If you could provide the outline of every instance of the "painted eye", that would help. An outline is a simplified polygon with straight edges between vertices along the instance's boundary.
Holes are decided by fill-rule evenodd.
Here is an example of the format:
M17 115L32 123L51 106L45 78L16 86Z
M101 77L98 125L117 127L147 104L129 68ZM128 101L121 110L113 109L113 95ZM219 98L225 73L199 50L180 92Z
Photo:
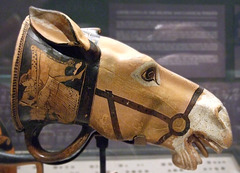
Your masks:
M147 69L142 75L142 79L149 82L151 81L155 81L156 79L156 68L155 67L151 67Z

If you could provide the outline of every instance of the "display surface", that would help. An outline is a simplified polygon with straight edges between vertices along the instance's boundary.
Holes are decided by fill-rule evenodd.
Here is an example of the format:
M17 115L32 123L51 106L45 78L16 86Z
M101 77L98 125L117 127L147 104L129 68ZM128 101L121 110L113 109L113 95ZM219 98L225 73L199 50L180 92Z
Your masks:
M14 56L12 74L12 93L11 98L12 114L17 131L24 131L28 149L38 160L48 163L62 163L70 160L82 151L95 131L110 139L132 142L138 144L143 144L147 142L157 145L162 145L173 150L173 162L178 166L185 169L194 169L202 162L198 153L192 144L196 145L205 157L208 153L204 145L211 147L214 151L219 152L224 148L228 148L232 142L231 126L226 109L218 99L207 90L192 82L162 67L151 58L122 43L112 39L98 35L100 29L81 29L65 14L55 11L30 8L30 15L25 20L19 35ZM76 140L64 150L57 152L49 152L43 149L39 143L38 137L43 127L50 123L78 124L82 125L82 130Z
M232 156L224 154L220 155L213 154L203 160L203 164L198 166L197 170L185 170L178 168L174 165L172 163L170 156L159 156L155 157L151 156L141 157L141 159L131 158L126 157L122 158L119 158L115 161L114 158L109 158L108 161L107 172L111 173L115 172L122 173L132 172L157 173L161 172L162 173L176 172L187 173L201 173L205 172L212 173L229 173L229 170L231 170L231 173L239 173L239 169L238 165ZM80 173L79 169L84 172L98 172L99 166L99 160L82 160L80 161L73 161L63 165L54 166L48 165L44 165L44 172L58 173L61 172L71 172ZM30 167L24 167L18 170L18 173L30 173L35 172L34 168Z
M224 20L225 16L224 6L218 5L184 5L144 4L134 4L114 3L110 5L110 36L125 43L142 52L147 54L156 60L160 64L186 77L192 78L213 77L225 77L225 24ZM207 70L211 67L211 71Z

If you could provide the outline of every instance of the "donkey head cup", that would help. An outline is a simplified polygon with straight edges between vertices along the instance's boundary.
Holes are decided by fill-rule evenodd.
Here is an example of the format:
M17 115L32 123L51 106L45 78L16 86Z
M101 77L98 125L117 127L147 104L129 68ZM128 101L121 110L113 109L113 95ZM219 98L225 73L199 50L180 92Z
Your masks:
M185 169L195 169L202 161L198 152L192 145L196 145L204 157L208 155L205 145L209 147L218 153L231 146L232 140L232 135L230 122L227 111L219 99L205 89L194 83L166 69L157 63L150 57L116 40L99 35L100 29L94 28L81 28L66 15L58 11L44 10L31 7L29 16L27 16L22 25L17 42L13 60L11 98L12 115L17 131L24 131L26 144L29 151L37 160L50 164L66 162L83 150L93 134L97 132L109 139L141 144L148 143L169 148L172 152L172 158L175 165ZM51 123L74 124L82 125L82 129L78 137L64 150L57 152L44 151L39 142L38 137L44 126Z

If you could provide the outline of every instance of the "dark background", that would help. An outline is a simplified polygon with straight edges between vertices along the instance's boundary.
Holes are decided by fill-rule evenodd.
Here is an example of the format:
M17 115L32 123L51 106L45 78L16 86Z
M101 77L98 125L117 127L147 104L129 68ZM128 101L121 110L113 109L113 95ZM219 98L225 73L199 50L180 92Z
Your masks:
M16 133L11 120L10 111L10 87L11 69L12 57L17 37L21 24L28 12L28 7L32 5L36 7L61 11L69 16L82 27L100 27L102 30L102 35L109 36L109 20L109 9L110 3L135 4L149 4L154 3L167 5L171 6L176 5L223 5L225 10L225 18L221 19L225 22L224 32L225 38L225 77L197 78L189 78L200 84L212 92L221 99L229 111L234 137L234 144L232 148L226 152L231 152L238 156L240 155L238 146L240 143L240 80L236 74L240 71L240 56L238 52L240 36L240 16L239 12L240 0L212 0L208 2L200 0L136 0L129 1L125 0L119 1L101 0L78 0L80 1L70 0L66 1L60 0L57 1L47 0L32 1L28 0L1 0L0 13L0 94L0 117L7 128L10 135L17 150L26 150L23 135ZM47 127L43 133L46 134L41 139L44 146L49 149L57 149L64 148L78 133L81 127L73 126L66 126L59 128L60 124L53 127ZM126 154L150 154L169 153L165 149L149 146L145 148L139 147L134 147L130 145L111 141L109 151L113 156L117 153ZM85 152L90 155L96 151L95 142L93 141Z

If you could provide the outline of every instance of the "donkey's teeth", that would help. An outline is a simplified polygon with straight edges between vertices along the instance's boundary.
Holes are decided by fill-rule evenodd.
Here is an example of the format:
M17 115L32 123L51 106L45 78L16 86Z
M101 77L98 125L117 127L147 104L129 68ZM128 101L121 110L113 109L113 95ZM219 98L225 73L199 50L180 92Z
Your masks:
M202 141L196 140L194 143L201 152L204 157L208 157L208 152L205 147L201 142Z
M220 145L210 139L207 139L203 136L196 136L196 138L198 138L201 142L202 143L207 146L214 150L216 153L221 153L223 149Z
M221 153L223 149L219 146L213 142L212 143L210 140L209 145L216 153Z
M189 137L188 142L191 143L195 144L196 146L202 154L204 157L208 157L208 152L205 147L204 145L199 138L200 137L198 137L194 135L193 135Z

